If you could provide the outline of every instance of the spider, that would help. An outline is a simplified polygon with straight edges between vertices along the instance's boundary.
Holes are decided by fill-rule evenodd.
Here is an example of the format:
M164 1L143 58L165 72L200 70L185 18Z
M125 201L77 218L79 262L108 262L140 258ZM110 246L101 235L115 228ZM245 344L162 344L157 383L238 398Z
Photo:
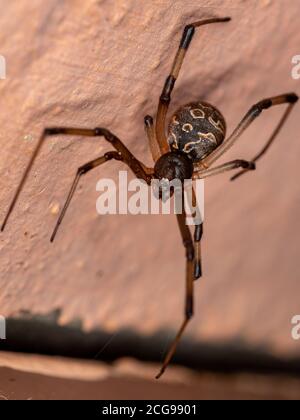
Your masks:
M90 137L102 137L115 149L106 153L102 156L81 166L78 170L66 201L58 220L51 239L53 241L73 196L80 179L86 173L108 161L115 160L122 162L128 166L137 178L144 180L149 186L152 179L169 180L203 179L228 171L241 168L231 179L235 179L246 172L254 170L256 162L266 153L283 126L298 99L296 93L289 93L265 99L252 106L230 136L226 138L226 123L224 118L217 108L200 100L183 106L173 115L168 126L168 135L166 131L166 118L173 90L187 52L196 29L203 25L231 21L230 17L220 18L214 17L209 19L201 20L185 26L179 46L170 73L165 82L159 101L155 124L153 118L149 115L144 118L145 130L147 135L152 156L155 163L153 168L149 168L136 158L117 136L105 128L99 127L92 129L85 128L59 127L46 128L43 132L13 198L2 226L3 231L12 212L34 162L46 137L60 135ZM203 225L202 221L195 225L194 238L186 221L186 214L183 205L183 212L176 216L186 253L186 283L184 319L174 340L166 353L162 366L156 378L161 377L174 355L178 344L188 323L194 314L194 281L202 276L201 251L200 245L203 234ZM230 148L257 117L265 110L273 106L287 103L288 106L270 138L263 148L251 161L241 160L236 160L214 167L210 166Z

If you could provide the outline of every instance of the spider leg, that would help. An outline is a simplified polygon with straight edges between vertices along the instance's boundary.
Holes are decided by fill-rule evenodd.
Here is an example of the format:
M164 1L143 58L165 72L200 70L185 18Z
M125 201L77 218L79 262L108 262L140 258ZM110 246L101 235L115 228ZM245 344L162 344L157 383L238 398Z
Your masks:
M220 174L221 174L228 171L240 168L242 168L248 171L249 170L255 170L256 168L255 163L246 161L244 160L235 160L230 162L229 162L210 169L203 169L197 170L196 164L195 167L195 171L193 175L193 179L202 179Z
M155 130L154 128L153 119L151 116L147 115L144 120L145 128L148 139L151 152L154 162L156 162L160 157L161 156L161 152L158 144L156 138Z
M202 268L201 247L201 240L203 236L203 224L202 222L198 224L197 224L195 228L194 238L195 254L194 272L194 276L195 280L201 278L202 276Z
M80 178L88 172L104 163L109 161L113 159L121 161L124 161L121 154L115 151L105 153L105 155L98 158L85 164L78 169L66 201L58 220L53 233L51 237L51 242L53 242L69 206L79 182Z
M294 93L285 94L263 100L259 102L252 107L250 109L234 131L221 145L201 162L204 166L209 167L212 163L218 159L233 146L238 139L243 133L251 124L262 112L262 111L270 108L275 105L288 104L288 108L284 115L279 124L276 128L271 138L260 154L254 159L254 161L259 159L268 149L272 144L283 125L290 113L295 104L298 100L298 96Z
M201 246L201 242L203 235L203 222L198 205L197 204L197 199L194 188L192 189L193 199L193 205L194 209L196 206L196 221L194 235L194 247L195 251L194 272L194 279L196 280L202 277L202 259ZM201 220L197 220L197 218L201 218Z
M185 309L185 317L181 326L174 340L167 353L160 371L156 377L157 380L162 376L170 362L176 350L178 344L189 321L193 317L194 285L194 248L191 233L189 228L186 224L186 215L183 204L183 212L177 215L178 224L186 251L186 286Z
M104 137L121 155L123 160L130 168L137 177L144 180L150 185L151 182L153 171L152 169L148 168L139 161L134 156L121 141L121 140L108 130L104 128L87 129L83 128L61 127L46 128L42 134L30 160L26 168L20 183L16 191L1 228L1 231L4 231L5 227L18 199L34 163L35 160L43 144L46 137L60 135L94 137Z
M171 94L173 90L185 57L187 51L195 32L195 28L208 24L223 22L227 22L232 19L228 17L224 18L213 18L195 22L186 26L184 29L180 44L173 63L170 73L165 82L159 101L156 120L156 135L160 150L161 150L162 154L169 152L169 147L165 132L165 125L166 117L171 99Z
M294 107L294 103L293 103L288 106L288 107L285 112L280 121L273 132L269 139L265 145L261 150L251 161L255 163L266 153L275 140L277 136L280 132L284 124L288 118L291 112ZM242 175L248 172L248 170L247 169L243 169L232 177L231 179L232 181L236 179Z

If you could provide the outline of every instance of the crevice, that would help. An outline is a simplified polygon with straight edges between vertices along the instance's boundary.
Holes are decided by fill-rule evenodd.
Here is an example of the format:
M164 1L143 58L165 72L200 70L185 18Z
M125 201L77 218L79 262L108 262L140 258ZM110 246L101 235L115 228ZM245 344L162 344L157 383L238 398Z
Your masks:
M152 335L141 335L129 329L124 329L112 334L98 330L83 333L79 321L69 326L59 326L53 323L54 318L59 319L59 310L49 316L29 317L28 313L23 319L11 318L7 319L7 339L0 341L0 350L5 351L59 356L112 362L123 357L130 357L143 361L162 362L162 350L166 348L166 337L172 337L169 330L162 330ZM245 372L300 375L300 357L283 358L273 355L263 346L251 347L241 339L230 340L218 343L200 342L186 336L180 344L173 363L203 371L214 371L226 373Z

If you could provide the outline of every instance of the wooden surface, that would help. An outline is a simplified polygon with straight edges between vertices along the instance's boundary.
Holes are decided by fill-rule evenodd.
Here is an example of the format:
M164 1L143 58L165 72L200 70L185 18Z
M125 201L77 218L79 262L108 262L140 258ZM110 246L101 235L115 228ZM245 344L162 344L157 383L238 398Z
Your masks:
M185 24L212 15L232 15L232 23L203 28L196 34L175 91L171 110L188 101L202 99L212 102L224 113L231 131L251 105L264 97L293 90L300 93L300 83L291 78L291 57L299 53L300 37L298 20L299 0L268 1L216 0L190 1L156 0L151 2L132 0L105 1L17 0L8 2L0 0L0 53L7 59L7 79L0 81L1 104L0 121L0 214L2 218L44 125L107 126L123 139L133 152L147 164L151 162L143 127L143 115L155 113L158 98ZM156 346L156 352L163 352L182 318L184 283L184 255L174 216L98 216L95 211L96 183L101 177L116 177L121 164L112 163L87 175L83 180L55 244L49 245L50 235L77 167L107 150L106 144L97 140L55 138L48 140L36 164L5 233L0 236L0 313L8 317L23 317L24 312L37 319L42 316L55 323L116 334L121 330L131 329L145 338L159 331L167 332ZM300 246L299 113L298 106L270 153L258 166L258 171L231 185L226 175L206 181L206 217L203 247L204 277L196 286L196 316L186 332L192 341L261 350L280 355L299 355L300 343L291 339L291 317L300 312L299 251ZM243 137L243 141L225 158L251 158L258 150L280 117L282 110L276 109L265 113Z
M70 359L29 356L20 354L16 356L9 353L0 354L0 400L79 400L108 400L112 399L131 400L151 399L164 400L187 400L191 399L200 400L213 400L217 399L228 400L254 399L295 400L300 399L300 380L290 376L282 375L234 374L227 375L208 372L196 374L190 370L181 368L171 367L167 376L163 377L161 381L153 380L153 370L157 370L159 366L154 364L138 363L130 359L122 359L109 366L102 363L84 362Z

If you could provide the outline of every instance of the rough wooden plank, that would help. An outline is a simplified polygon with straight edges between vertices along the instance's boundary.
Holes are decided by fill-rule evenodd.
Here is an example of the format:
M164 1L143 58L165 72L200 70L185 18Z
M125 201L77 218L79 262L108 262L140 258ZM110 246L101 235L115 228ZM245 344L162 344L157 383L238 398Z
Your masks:
M149 399L178 399L182 400L195 399L200 400L231 399L235 400L246 399L263 399L286 400L299 399L300 393L299 379L283 375L230 374L232 375L218 374L209 372L198 374L186 369L171 367L167 375L158 382L153 379L153 371L159 367L152 364L141 363L128 359L122 359L109 366L102 363L76 361L71 359L30 356L5 353L0 355L0 400L93 400L126 399L130 400Z

